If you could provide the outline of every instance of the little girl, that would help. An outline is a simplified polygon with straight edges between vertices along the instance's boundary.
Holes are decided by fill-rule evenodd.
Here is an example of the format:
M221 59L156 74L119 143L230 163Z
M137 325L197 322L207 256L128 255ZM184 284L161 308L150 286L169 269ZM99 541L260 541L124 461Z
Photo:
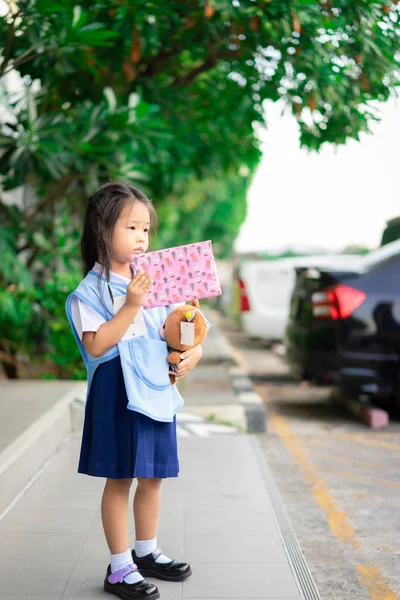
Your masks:
M131 262L134 256L146 252L149 245L149 231L156 226L156 213L151 201L138 189L123 183L113 182L101 187L89 200L84 221L81 248L85 277L74 292L68 297L66 305L67 316L88 371L88 391L78 473L106 478L101 507L102 522L111 557L104 582L104 590L126 600L145 598L151 600L159 598L158 588L143 577L150 576L169 581L182 581L192 574L190 565L172 559L164 554L157 544L157 528L162 478L178 476L179 468L176 433L176 414L184 403L175 385L171 386L168 374L167 345L160 335L165 318L173 307L154 308L146 311L141 308L145 295L153 285L149 274L138 272L133 276ZM182 360L174 373L179 378L185 376L201 360L202 348L197 346L181 355ZM133 478L138 478L133 505L136 537L134 551L130 550L128 536L128 513L129 493Z

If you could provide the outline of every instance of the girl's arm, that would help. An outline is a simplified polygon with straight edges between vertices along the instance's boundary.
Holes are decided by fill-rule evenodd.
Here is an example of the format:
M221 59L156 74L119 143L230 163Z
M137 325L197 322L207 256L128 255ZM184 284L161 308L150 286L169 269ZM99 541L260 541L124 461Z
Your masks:
M124 335L139 311L141 307L130 307L125 304L118 312L118 313L107 322L101 325L97 332L93 332L85 331L82 337L82 341L86 349L90 355L96 358L101 356L111 348L117 344Z
M145 295L151 287L151 278L149 273L144 273L138 272L127 287L126 302L121 308L115 316L111 318L108 322L101 325L97 332L93 332L87 331L83 333L82 340L85 348L91 356L96 358L101 356L116 344L123 336L141 308Z

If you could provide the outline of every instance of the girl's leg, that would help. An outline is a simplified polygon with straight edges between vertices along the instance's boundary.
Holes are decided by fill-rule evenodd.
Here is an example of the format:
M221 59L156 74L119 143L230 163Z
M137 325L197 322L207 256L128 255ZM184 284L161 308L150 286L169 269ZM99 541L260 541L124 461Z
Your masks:
M129 548L128 529L129 492L132 483L132 479L118 479L120 480L107 479L102 498L101 509L102 521L105 535L111 554L119 554L125 551Z
M136 535L135 549L133 553L135 562L144 576L150 576L169 581L182 581L188 578L192 573L190 566L186 563L182 563L172 559L165 555L161 550L157 548L157 530L161 492L161 479L144 479L138 478L138 482L134 500L134 515Z
M156 538L161 495L161 487L162 479L154 478L155 479L137 478L137 487L134 498L133 509L135 524L136 540L150 540Z
M128 515L129 495L132 479L121 479L119 480L107 479L103 494L101 508L102 519L105 536L110 550L110 572L114 573L126 568L132 567L133 561L129 545L128 530ZM141 597L145 598L149 595L150 591L158 594L157 588L148 582L144 583L144 579L140 572L136 569L126 574L123 578L124 583L129 584L143 584L145 587L140 591L135 589L135 598ZM108 577L109 571L107 571L107 575L105 583L105 590L120 595L113 588L114 583L109 581Z

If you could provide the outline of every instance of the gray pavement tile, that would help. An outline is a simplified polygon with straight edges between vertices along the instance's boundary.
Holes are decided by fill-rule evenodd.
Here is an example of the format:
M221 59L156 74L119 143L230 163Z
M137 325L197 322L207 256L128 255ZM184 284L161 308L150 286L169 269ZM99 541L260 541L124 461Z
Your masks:
M79 494L82 492L97 492L101 494L105 484L106 479L83 475L71 470L67 470L63 472L62 477L57 476L53 473L48 472L46 469L42 476L34 483L31 489L35 491L39 490L43 491L52 490L56 487L58 492L72 493Z
M221 536L196 534L186 535L184 543L185 547L185 556L189 561L197 563L203 562L224 563L282 563L287 564L287 558L280 538L274 531L272 535L227 535Z
M163 581L148 577L148 581L154 584L158 587L160 594L162 600L167 599L181 599L183 596L183 586L182 582L174 583Z
M216 460L215 468L209 469L213 459L210 455L207 462L198 466L190 465L183 469L180 476L181 484L184 489L190 490L191 493L212 494L248 495L250 489L253 496L264 500L267 505L268 498L264 482L259 474L253 472L252 475L246 474L242 474L246 467L242 466L236 470L233 465L228 464L222 465Z
M19 507L23 506L26 509L39 508L61 510L91 510L99 508L101 501L101 493L98 491L83 491L79 493L39 489L36 488L28 491L18 502Z
M48 472L53 474L55 473L59 473L61 468L71 472L76 472L79 459L81 439L73 437L69 438L68 442L60 446L59 447L53 456L52 459L47 468Z
M50 596L46 595L47 596L41 595L31 595L33 594L25 595L14 595L5 594L7 595L0 594L0 600L59 600L60 596L59 594Z
M34 508L28 511L23 507L17 504L0 522L0 531L19 532L40 532L45 533L50 532L77 533L88 532L92 524L96 511L80 510L54 510Z
M175 497L170 497L166 494L164 494L161 501L160 520L161 520L167 516L171 510L179 510L181 511L185 509L185 498L181 497L173 498Z
M193 576L183 583L183 598L225 598L293 598L297 600L302 600L289 565L277 564L272 565L260 564L238 564L192 563Z
M218 466L212 471L210 471L210 465L200 468L196 468L191 467L191 473L188 468L182 475L181 482L182 487L195 494L198 493L204 496L209 495L222 495L243 496L248 495L250 490L254 498L258 497L265 504L265 508L268 509L269 505L267 492L264 484L256 474L253 478L243 477L238 472L224 471L224 467Z
M0 438L2 442L6 446L15 440L17 436L22 434L30 425L44 414L48 410L53 407L62 396L76 386L76 381L49 381L24 379L18 380L13 380L1 379L1 385L2 389L0 413Z
M206 464L209 468L211 464L216 467L219 465L225 465L227 471L237 473L237 469L246 466L248 471L253 472L255 468L258 472L258 468L255 463L253 454L245 435L241 434L236 436L217 435L207 438L207 444L203 438L195 437L181 439L179 442L180 447L185 450L180 455L180 462L185 466L197 467ZM242 474L246 477L246 470Z
M178 511L170 510L167 515L160 516L159 526L157 531L158 537L160 540L169 535L170 534L184 534L184 514L182 510ZM134 525L132 525L130 529L130 533L134 534Z
M225 535L229 534L244 535L269 535L279 536L278 530L273 517L270 513L257 511L253 512L228 511L228 510L224 512L205 511L189 512L185 514L185 534L214 534Z
M72 573L65 589L63 598L68 598L73 597L75 600L77 597L96 598L101 594L104 599L103 583L107 568L107 564L97 561L85 561L81 560L76 565ZM149 578L149 581L156 584L160 591L162 598L182 598L182 583L175 583L163 582Z
M236 511L273 511L270 499L267 493L255 495L247 490L247 493L227 492L217 494L214 492L205 493L200 491L197 493L190 493L185 495L185 507L186 511L201 511L199 510L225 511L229 505L229 510Z
M73 596L63 595L60 600L105 600L105 594L104 590L100 590L97 594L90 596Z
M21 560L21 557L46 557L46 561L59 560L75 561L78 557L85 539L86 533L46 533L46 534L34 532L14 532L4 531L0 533L0 560L10 559L13 560Z
M235 469L237 466L244 465L249 458L251 458L251 450L246 442L245 435L230 436L218 435L207 438L207 444L203 438L195 437L181 439L179 442L180 449L185 451L180 453L180 461L183 465L198 466L205 463L209 466L214 463L214 465L223 464L232 464Z
M22 557L18 560L0 560L0 572L1 592L5 595L26 595L30 596L51 595L61 595L72 571L74 564L72 561L33 561L30 556L28 561Z
M103 584L107 568L107 564L102 562L88 561L80 561L75 565L64 591L64 596L80 596L92 598L102 594L104 598Z
M101 589L97 594L90 596L73 596L63 595L60 600L105 600L105 594L104 590Z
M180 475L180 477L167 479L163 480L162 485L162 495L163 501L167 497L171 499L174 498L183 498L185 493L183 488L182 488Z

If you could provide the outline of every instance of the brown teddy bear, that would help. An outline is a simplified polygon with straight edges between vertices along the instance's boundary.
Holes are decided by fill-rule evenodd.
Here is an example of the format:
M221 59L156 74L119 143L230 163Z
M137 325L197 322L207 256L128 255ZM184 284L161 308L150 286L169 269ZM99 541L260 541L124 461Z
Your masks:
M172 310L166 319L163 326L163 336L169 347L170 352L168 358L168 362L172 365L171 369L180 362L180 354L202 343L207 334L208 328L208 323L201 311L199 309L199 302L195 299L192 306L187 304L178 306ZM171 384L175 384L177 377L170 373Z

